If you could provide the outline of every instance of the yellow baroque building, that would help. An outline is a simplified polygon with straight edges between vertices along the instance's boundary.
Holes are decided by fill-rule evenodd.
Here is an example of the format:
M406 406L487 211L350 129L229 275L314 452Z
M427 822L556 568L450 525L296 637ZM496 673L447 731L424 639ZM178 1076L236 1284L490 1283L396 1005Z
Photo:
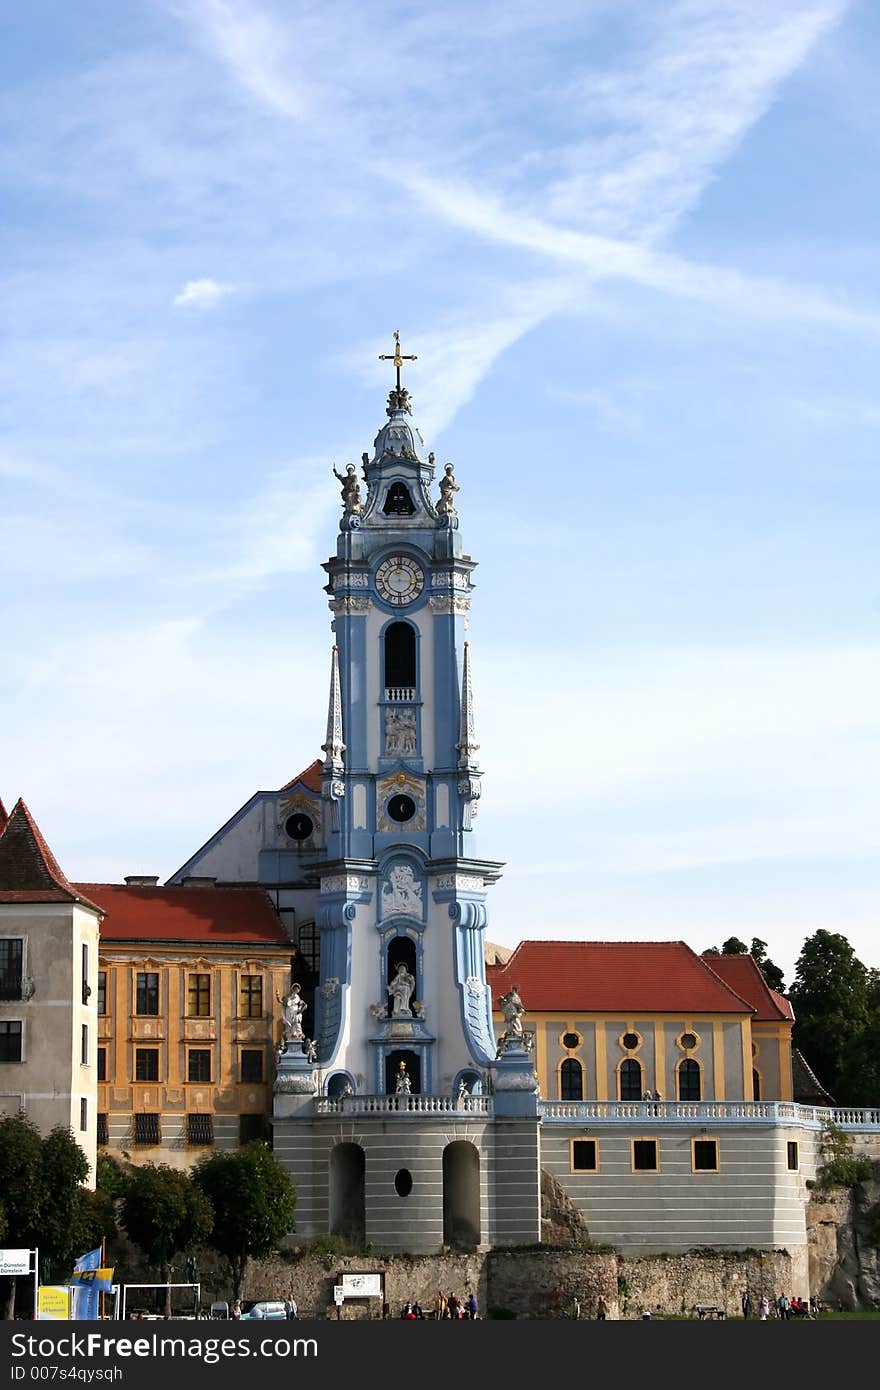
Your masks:
M277 997L287 991L294 951L264 889L207 886L159 887L152 880L129 880L124 885L92 884L87 895L102 909L97 987L97 1143L137 1160L189 1166L209 1147L228 1148L268 1135L280 1024Z
M529 941L487 966L487 980L496 1003L492 1014L499 1034L505 1024L496 1000L515 986L525 1006L524 1033L532 1051L541 1095L548 1100L614 1102L657 1100L696 1103L710 1101L784 1101L793 1099L792 1030L794 1020L790 1002L769 987L751 956L698 955L682 942Z

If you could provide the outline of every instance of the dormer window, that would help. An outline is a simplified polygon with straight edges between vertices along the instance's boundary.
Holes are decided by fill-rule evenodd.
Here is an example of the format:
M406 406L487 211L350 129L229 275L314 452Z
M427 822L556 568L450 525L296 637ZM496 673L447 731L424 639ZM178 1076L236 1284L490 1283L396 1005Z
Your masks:
M404 483L398 480L390 485L383 507L383 511L386 516L410 516L414 514L415 508L410 492Z

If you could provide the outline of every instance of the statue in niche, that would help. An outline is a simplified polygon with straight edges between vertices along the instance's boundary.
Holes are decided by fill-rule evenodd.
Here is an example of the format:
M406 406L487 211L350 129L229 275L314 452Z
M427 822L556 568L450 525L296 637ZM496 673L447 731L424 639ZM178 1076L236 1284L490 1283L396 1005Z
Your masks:
M499 1006L503 1014L506 1026L501 1038L502 1043L514 1039L523 1040L523 1032L522 1017L526 1014L517 986L513 985L508 993L499 997Z
M410 1078L404 1061L400 1061L395 1083L395 1094L410 1094L412 1090Z
M416 725L416 710L409 708L387 707L385 713L385 754L397 753L402 754L414 754L417 750Z
M291 1041L297 1041L304 1042L302 1019L307 1007L306 1003L301 996L301 986L297 983L292 983L288 995L275 995L281 1006L283 1041L285 1045Z
M456 1098L456 1102L457 1108L461 1109L466 1108L470 1097L470 1092L465 1082L464 1078L460 1078Z
M416 881L413 869L407 865L397 865L391 869L389 876L382 888L382 917L397 913L405 913L422 918L422 884Z
M454 494L461 489L455 481L453 465L448 463L445 467L445 476L439 481L440 498L436 505L436 510L439 515L456 515L456 508L454 504Z
M391 997L391 1016L399 1018L409 1018L413 1017L410 1005L410 1001L415 989L415 978L407 969L405 963L399 962L396 973L386 989Z
M334 476L343 484L341 490L344 509L347 515L360 515L363 509L360 488L355 469L353 465L348 465L345 474L341 474L333 467Z

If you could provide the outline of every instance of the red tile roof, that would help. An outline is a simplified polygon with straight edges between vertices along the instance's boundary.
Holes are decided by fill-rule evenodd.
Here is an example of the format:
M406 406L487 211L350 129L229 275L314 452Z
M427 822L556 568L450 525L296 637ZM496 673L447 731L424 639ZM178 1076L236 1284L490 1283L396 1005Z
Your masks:
M69 882L43 837L26 804L19 798L0 837L0 902L77 902L94 909L96 905Z
M601 942L532 940L521 942L505 965L486 968L495 1008L498 997L516 983L528 1012L601 1013L614 1012L629 1015L640 1013L752 1013L751 1005L723 982L685 942Z
M790 1002L768 986L754 958L745 954L731 955L711 955L703 956L704 961L732 989L752 1005L755 1021L776 1021L780 1019L793 1020L793 1011Z
M321 761L316 759L312 764L279 789L281 791L289 790L298 783L303 783L310 791L320 794L322 789L321 782L323 765Z
M100 929L101 940L197 941L206 944L290 944L266 891L262 889L230 887L153 887L98 883L75 885L96 901L106 914Z
M2 799L0 799L0 835L2 835L8 821L8 815L3 804Z

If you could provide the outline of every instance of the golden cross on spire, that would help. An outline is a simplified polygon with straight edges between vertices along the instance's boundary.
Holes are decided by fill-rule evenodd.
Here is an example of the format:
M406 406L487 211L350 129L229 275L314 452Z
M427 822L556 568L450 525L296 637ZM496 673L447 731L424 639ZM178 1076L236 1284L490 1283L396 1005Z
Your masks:
M396 368L396 388L399 393L401 390L401 366L405 360L417 361L417 355L413 354L402 354L400 348L400 337L399 330L395 330L394 334L395 346L395 350L394 354L379 354L379 360L388 360L393 362Z

